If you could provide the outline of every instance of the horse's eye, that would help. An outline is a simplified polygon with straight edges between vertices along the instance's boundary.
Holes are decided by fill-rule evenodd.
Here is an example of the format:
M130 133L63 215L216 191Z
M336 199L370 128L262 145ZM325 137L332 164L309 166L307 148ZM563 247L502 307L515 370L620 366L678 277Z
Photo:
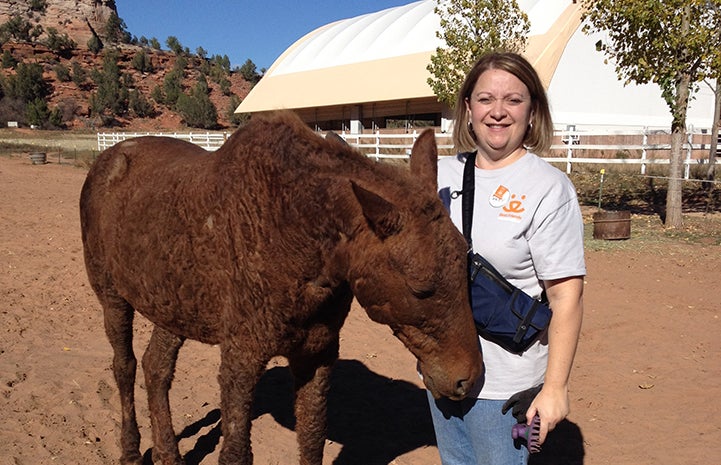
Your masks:
M407 286L413 296L419 299L425 299L431 297L435 294L435 287L431 286L423 286L423 285L407 283Z

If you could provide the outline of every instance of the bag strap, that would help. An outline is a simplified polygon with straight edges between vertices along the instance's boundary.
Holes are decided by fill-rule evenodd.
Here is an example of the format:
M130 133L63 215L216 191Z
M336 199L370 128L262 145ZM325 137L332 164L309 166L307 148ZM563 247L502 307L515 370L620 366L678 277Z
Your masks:
M466 152L466 159L464 167L462 186L462 224L463 234L467 242L470 252L473 249L471 235L473 211L473 206L475 186L474 184L475 178L475 161L477 152Z

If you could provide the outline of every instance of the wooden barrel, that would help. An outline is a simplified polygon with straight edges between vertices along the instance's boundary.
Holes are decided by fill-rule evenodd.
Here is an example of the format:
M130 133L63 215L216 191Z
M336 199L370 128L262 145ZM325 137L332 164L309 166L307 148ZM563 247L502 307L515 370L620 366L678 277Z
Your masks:
M630 239L631 221L629 211L598 211L593 214L594 229L593 230L593 238L598 239L611 240Z
M46 153L42 152L34 152L30 154L30 159L33 165L43 164L47 164L47 160Z

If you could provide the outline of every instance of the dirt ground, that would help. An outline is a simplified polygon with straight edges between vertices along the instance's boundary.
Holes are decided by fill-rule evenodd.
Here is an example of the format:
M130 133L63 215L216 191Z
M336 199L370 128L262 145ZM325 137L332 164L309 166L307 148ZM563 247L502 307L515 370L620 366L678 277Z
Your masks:
M633 234L624 247L597 248L587 251L586 314L571 384L572 414L550 437L542 453L532 457L533 464L721 464L720 382L721 378L721 247L718 240L697 241L671 240L660 243L635 242ZM83 264L78 217L78 197L86 170L56 163L32 165L27 156L0 157L0 445L0 465L74 464L97 465L117 463L120 413L118 397L110 369L111 351L103 332L101 310L87 282ZM369 321L361 308L354 307L342 334L341 355L335 374L329 405L329 435L324 463L339 465L428 465L440 463L424 396L412 356L384 327ZM218 349L189 341L182 349L171 399L181 451L189 464L216 464L220 447L219 400L216 380ZM254 415L252 438L256 464L297 463L288 371L281 360L274 360L259 386ZM143 450L149 458L150 434L142 379L138 381L137 396ZM137 319L136 353L140 354L150 332L147 322Z

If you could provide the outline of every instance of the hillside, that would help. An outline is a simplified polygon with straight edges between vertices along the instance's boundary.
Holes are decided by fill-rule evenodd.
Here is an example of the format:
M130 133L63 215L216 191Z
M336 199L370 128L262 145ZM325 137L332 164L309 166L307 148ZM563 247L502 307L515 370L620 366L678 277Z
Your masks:
M22 125L30 125L40 117L38 126L74 129L93 129L112 126L130 130L167 130L188 127L211 129L233 128L238 121L231 111L250 91L252 83L245 79L239 69L231 70L227 57L199 55L191 52L175 40L172 51L161 50L158 39L137 38L127 31L113 0L15 0L0 2L0 50L2 54L0 110L0 125L5 126L8 121L17 121ZM213 125L213 110L207 102L211 102L217 116ZM203 84L197 90L199 78Z

